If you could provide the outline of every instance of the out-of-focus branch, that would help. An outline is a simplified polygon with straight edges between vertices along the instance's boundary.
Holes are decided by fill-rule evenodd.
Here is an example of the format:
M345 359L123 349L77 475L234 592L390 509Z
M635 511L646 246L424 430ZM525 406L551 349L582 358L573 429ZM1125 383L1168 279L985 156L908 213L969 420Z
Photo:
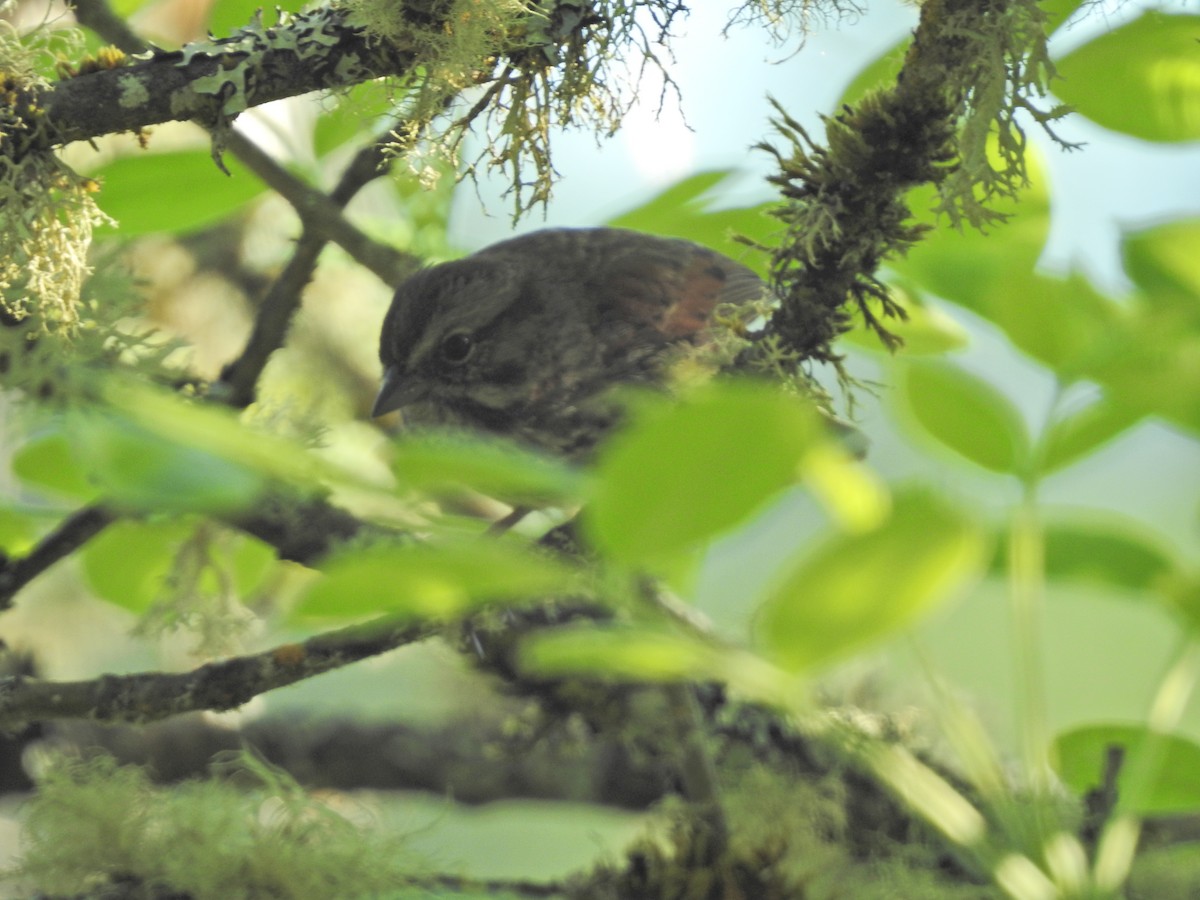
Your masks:
M18 676L0 678L0 729L28 721L84 717L95 721L145 723L188 712L233 709L261 694L431 636L436 628L386 616L374 621L315 636L301 643L283 644L265 652L209 663L187 673L143 673L128 675L107 675L90 681L50 682Z
M77 550L117 518L115 514L101 506L87 506L73 513L23 557L11 560L0 558L0 611L9 608L17 592L52 565Z

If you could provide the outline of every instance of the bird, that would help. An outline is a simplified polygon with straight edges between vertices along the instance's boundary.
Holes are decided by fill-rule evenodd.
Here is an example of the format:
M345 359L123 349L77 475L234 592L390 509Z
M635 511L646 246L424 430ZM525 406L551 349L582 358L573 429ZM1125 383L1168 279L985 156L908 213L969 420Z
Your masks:
M406 424L459 426L501 435L533 449L577 460L586 459L622 419L622 406L612 398L613 389L625 385L664 387L681 361L714 349L731 326L735 332L772 296L764 282L748 266L692 241L615 228L548 228L508 239L465 257L420 270L398 286L382 324L379 355L384 374L371 416L400 410Z

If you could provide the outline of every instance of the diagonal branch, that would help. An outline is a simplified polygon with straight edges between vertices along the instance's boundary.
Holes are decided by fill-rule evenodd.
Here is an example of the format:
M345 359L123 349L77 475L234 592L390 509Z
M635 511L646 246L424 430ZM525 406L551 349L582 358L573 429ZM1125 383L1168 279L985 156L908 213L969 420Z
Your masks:
M301 643L284 644L261 653L214 662L185 673L145 673L103 676L95 680L74 682L47 682L20 676L0 677L0 729L32 720L84 718L102 722L144 723L195 710L231 710L266 692L432 636L437 630L428 624L389 616L316 636Z

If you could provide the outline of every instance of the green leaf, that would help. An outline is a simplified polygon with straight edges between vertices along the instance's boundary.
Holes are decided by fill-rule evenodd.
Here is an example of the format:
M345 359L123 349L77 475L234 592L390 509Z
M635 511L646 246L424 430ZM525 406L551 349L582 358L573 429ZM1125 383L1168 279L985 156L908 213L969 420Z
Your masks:
M180 234L189 232L228 216L244 204L264 191L264 185L234 158L226 154L224 161L231 174L227 176L217 168L209 152L200 150L157 153L146 152L119 158L95 173L103 185L97 201L102 210L117 220L120 233L126 236L157 232ZM107 225L101 231L112 231Z
M234 411L220 406L187 401L171 393L132 381L113 378L105 382L102 392L105 399L124 420L171 443L219 458L262 476L310 489L331 480L356 486L368 486L361 478L322 461L298 444L278 436L249 428L242 424Z
M582 523L593 544L613 560L635 566L660 564L735 526L798 478L801 459L822 437L815 414L807 405L769 385L744 382L710 383L678 403L664 398L647 398L633 410L633 423L600 448L594 496Z
M308 615L347 617L386 611L406 614L418 620L451 618L484 603L541 599L550 596L579 592L581 580L577 572L546 554L534 552L520 542L482 538L470 541L359 548L339 553L322 567L323 575L301 601L299 612Z
M11 557L26 552L34 543L39 531L39 523L38 518L3 504L8 501L0 501L0 557Z
M13 456L12 467L14 473L25 484L66 497L90 502L98 496L99 492L96 486L86 477L85 470L78 462L67 434L62 431L53 431L35 437L23 445Z
M522 667L544 675L599 675L634 681L712 680L716 675L722 651L713 645L689 636L645 627L601 626L591 623L586 626L565 627L536 635L522 643L520 658Z
M1069 21L1072 16L1084 5L1091 2L1091 0L1043 0L1038 6L1047 17L1048 31L1053 31L1058 29Z
M230 37L234 31L250 24L258 11L264 10L264 23L274 24L278 15L273 11L278 8L288 12L298 12L304 4L300 2L279 2L267 7L258 0L221 0L212 4L209 17L208 29L216 38Z
M1191 220L1174 222L1122 235L1122 253L1126 271L1131 279L1144 291L1148 301L1157 305L1171 305L1200 318L1200 253L1196 252L1200 244L1200 220Z
M894 86L912 41L911 36L906 36L881 54L857 73L844 91L836 106L836 111L841 111L842 107L848 105L853 107L868 93L874 90Z
M81 553L83 570L89 584L97 595L111 603L135 613L142 613L161 595L180 544L194 532L195 520L154 520L140 521L123 519L114 522L86 544Z
M1104 776L1111 747L1124 752L1116 783L1121 810L1140 815L1183 815L1200 811L1200 745L1180 735L1153 735L1142 725L1097 724L1083 726L1058 735L1053 746L1052 760L1063 782L1080 796L1104 786ZM1149 740L1160 742L1161 754L1153 782L1141 796L1131 796L1127 775L1136 764L1137 755L1145 749Z
M769 590L759 618L759 636L769 658L790 671L804 671L845 655L908 626L978 574L986 561L987 542L976 524L931 494L913 490L897 494L892 514L883 526L871 532L836 537L808 557L785 569Z
M1046 439L1046 451L1041 463L1042 471L1048 474L1071 465L1104 446L1142 420L1143 416L1140 412L1112 402L1106 398L1099 398L1082 409L1056 420L1051 424Z
M1059 60L1056 65L1061 79L1055 82L1054 92L1083 115L1107 128L1149 141L1174 142L1200 139L1200 55L1195 44L1200 34L1200 17L1189 15L1171 15L1150 11L1122 27L1105 33Z
M319 159L354 138L374 136L365 130L397 105L396 87L390 79L358 83L338 96L325 99L320 117L316 121L313 136L313 151ZM336 102L336 106L326 107Z
M754 270L761 276L767 275L767 259L747 246L731 239L733 235L741 235L757 242L769 245L771 237L780 229L779 223L767 214L774 204L762 204L749 207L715 208L708 198L723 183L733 175L733 170L715 170L696 174L675 183L641 206L615 217L606 224L612 227L627 228L665 236L686 238L725 254Z
M495 440L456 433L422 432L403 437L394 445L393 468L402 485L437 494L470 489L516 506L536 507L573 504L579 501L584 490L584 476L560 460Z
M66 422L76 464L101 491L109 503L131 509L155 512L226 512L242 509L254 503L265 489L265 482L258 474L213 454L171 441L109 412L81 411L71 415Z
M1098 349L1109 341L1114 330L1118 327L1118 306L1095 290L1087 279L1075 274L1064 279L1047 276L1031 271L1014 272L1007 282L994 284L977 309L1001 328L1019 349L1058 373L1062 381L1070 382L1080 378Z
M993 471L1019 475L1029 461L1029 439L1021 416L1011 402L987 383L956 366L944 362L918 361L906 367L902 383L904 399L914 418L929 435L971 462Z
M1110 588L1140 592L1157 590L1168 587L1177 568L1172 552L1163 541L1134 523L1113 517L1105 521L1090 520L1076 523L1052 523L1045 527L1043 536L1045 575L1051 580L1101 583ZM1008 546L1002 541L993 566L997 572L1004 572L1008 564Z

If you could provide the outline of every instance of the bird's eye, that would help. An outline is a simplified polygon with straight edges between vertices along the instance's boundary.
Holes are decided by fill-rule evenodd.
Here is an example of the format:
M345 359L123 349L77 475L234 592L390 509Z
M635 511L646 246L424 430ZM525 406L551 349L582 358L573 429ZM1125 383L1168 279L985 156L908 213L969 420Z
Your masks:
M459 332L445 337L440 345L439 352L442 360L446 363L456 365L465 362L473 351L475 344L470 335Z

